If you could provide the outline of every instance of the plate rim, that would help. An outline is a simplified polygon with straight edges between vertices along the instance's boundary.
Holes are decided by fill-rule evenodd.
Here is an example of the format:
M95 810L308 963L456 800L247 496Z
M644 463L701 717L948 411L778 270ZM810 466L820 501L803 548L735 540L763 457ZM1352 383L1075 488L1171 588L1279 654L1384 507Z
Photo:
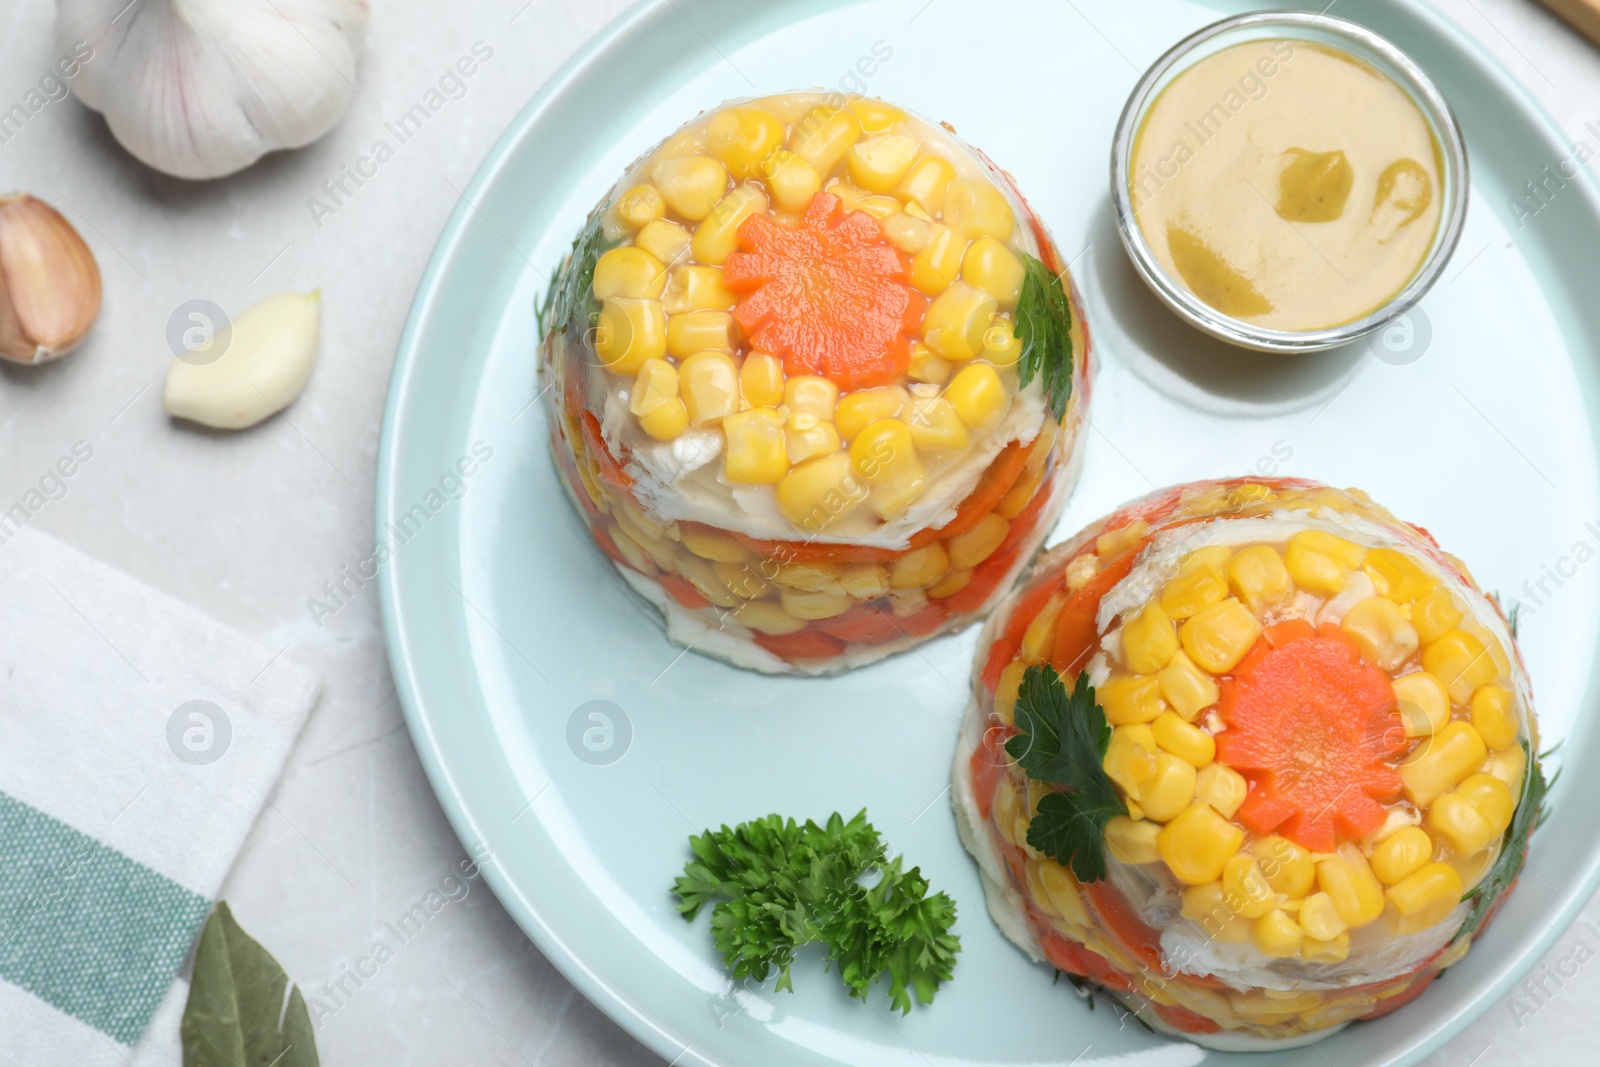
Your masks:
M585 41L547 80L510 121L481 160L442 229L417 284L394 355L376 453L374 516L378 531L398 515L401 436L423 336L454 254L474 223L483 192L500 178L517 146L588 70L665 9L694 8L710 0L637 0ZM733 1063L685 1043L594 970L565 940L542 910L491 858L479 865L487 885L520 928L552 965L595 1006L654 1053L679 1063L690 1056L710 1067L732 1067ZM433 724L437 713L426 705L408 649L408 626L399 590L402 560L379 569L378 582L385 648L391 675L410 736L431 788L459 841L487 840L444 758ZM1392 1067L1413 1064L1442 1047L1506 995L1568 929L1600 885L1600 844L1596 842L1583 875L1541 926L1540 933L1507 954L1499 975L1478 998L1460 1002L1423 1042L1398 1051ZM1429 0L1399 0L1398 5L1427 24L1429 30L1485 75L1543 139L1559 145L1571 140L1545 107L1502 61ZM1600 179L1586 166L1571 187L1600 219ZM814 14L866 0L829 0L809 12Z

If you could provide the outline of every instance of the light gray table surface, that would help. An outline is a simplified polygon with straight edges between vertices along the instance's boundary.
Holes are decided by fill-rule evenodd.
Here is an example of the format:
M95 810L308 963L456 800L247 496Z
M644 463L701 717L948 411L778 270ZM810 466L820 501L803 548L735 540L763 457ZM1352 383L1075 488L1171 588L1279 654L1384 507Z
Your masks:
M182 183L150 172L118 148L100 118L70 99L51 104L0 149L0 187L26 190L57 205L92 244L105 277L105 308L85 347L52 366L0 369L0 508L19 498L78 439L92 443L95 457L33 521L37 527L215 616L319 672L325 691L224 889L240 921L271 950L310 997L368 949L377 931L429 893L464 854L423 776L391 684L374 586L317 628L305 601L372 548L375 451L392 360L416 283L444 223L492 142L558 66L627 4L618 0L376 0L354 105L331 134L304 150L272 156L238 176L210 183ZM583 999L525 937L479 881L317 1029L324 1064L643 1064L660 1061ZM159 406L167 319L182 302L203 297L235 311L279 290L323 288L322 354L306 393L285 415L240 435L201 433L170 422ZM1428 1061L1429 1065L1594 1063L1600 981L1600 902L1595 900L1534 973L1544 986L1497 1005ZM1441 6L1520 78L1575 142L1600 118L1600 53L1529 0L1441 0ZM495 49L461 97L334 215L314 219L307 202L477 40ZM0 102L18 100L53 63L51 3L11 0L0 8Z

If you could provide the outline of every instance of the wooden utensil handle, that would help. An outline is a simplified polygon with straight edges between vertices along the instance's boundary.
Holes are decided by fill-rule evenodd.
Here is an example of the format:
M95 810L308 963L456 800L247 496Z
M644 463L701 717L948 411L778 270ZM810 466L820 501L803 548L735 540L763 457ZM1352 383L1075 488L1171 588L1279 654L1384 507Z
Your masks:
M1540 0L1543 4L1568 22L1596 44L1600 44L1600 0Z

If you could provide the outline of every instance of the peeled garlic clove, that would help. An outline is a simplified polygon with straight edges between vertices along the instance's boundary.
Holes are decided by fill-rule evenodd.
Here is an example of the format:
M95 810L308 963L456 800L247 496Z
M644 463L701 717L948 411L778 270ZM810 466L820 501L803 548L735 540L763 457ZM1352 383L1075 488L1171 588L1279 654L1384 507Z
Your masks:
M15 193L0 196L0 356L19 363L42 363L56 358L74 349L94 323L101 305L101 278L94 256L76 230L51 206L27 194Z
M194 179L219 177L243 169L269 151L304 146L329 130L344 112L355 89L356 59L367 33L368 0L139 0L135 11L127 0L57 0L56 38L59 54L68 55L87 42L93 54L73 79L73 93L87 106L104 114L112 134L135 158L164 173Z
M168 414L219 429L240 429L254 425L292 404L306 385L318 352L320 290L309 293L283 292L253 305L222 329L204 346L177 357L169 367L164 384L163 404Z

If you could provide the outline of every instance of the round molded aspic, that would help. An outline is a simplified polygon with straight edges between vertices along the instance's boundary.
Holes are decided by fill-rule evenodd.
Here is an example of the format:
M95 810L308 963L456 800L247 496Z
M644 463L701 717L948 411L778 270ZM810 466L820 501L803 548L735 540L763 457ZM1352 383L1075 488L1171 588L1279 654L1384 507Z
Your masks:
M980 863L991 915L1029 956L1110 991L1153 1026L1215 1048L1260 1049L1303 1043L1406 1004L1465 953L1517 876L1545 792L1529 683L1508 622L1459 561L1362 494L1297 479L1186 484L1136 501L1042 556L1028 583L994 610L980 639L973 698L953 767L953 800L963 842Z
M1277 353L1314 352L1347 343L1382 328L1421 299L1443 271L1465 224L1469 175L1464 138L1447 100L1421 67L1383 36L1348 20L1312 12L1258 12L1220 20L1178 43L1151 66L1132 91L1116 126L1111 155L1111 194L1121 239L1141 278L1179 317L1208 334L1242 347ZM1196 215L1181 209L1157 241L1141 226L1141 203L1191 175L1207 183L1194 189ZM1154 167L1137 159L1152 117L1189 75L1205 71L1188 115L1176 103L1162 112L1164 135ZM1248 58L1252 48L1261 52L1253 65L1240 60L1238 78L1207 66L1230 52ZM1271 279L1294 310L1278 307L1254 283ZM1312 319L1311 293L1317 294L1326 317ZM1430 225L1432 238L1406 230ZM1293 66L1283 55L1307 57ZM1383 154L1391 138L1397 154ZM1291 117L1304 113L1304 130Z
M596 208L554 281L541 313L553 449L566 487L598 544L634 589L658 609L671 639L736 664L773 673L829 673L858 666L978 619L1003 595L1051 530L1076 478L1089 377L1089 344L1081 309L1057 248L1006 175L947 130L881 100L822 93L794 93L729 103L688 123L635 163Z

